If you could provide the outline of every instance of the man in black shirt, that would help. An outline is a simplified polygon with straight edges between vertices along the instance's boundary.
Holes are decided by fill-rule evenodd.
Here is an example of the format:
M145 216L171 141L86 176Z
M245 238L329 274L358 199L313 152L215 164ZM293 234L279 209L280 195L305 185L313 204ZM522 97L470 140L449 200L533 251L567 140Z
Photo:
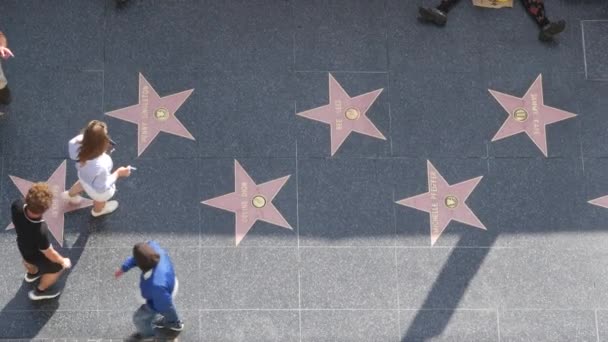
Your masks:
M36 300L48 299L58 297L61 291L50 289L50 287L55 284L65 269L72 267L70 259L62 257L51 245L48 238L48 228L42 217L45 211L52 206L53 194L46 183L35 183L29 190L24 200L20 199L13 202L11 208L12 219L17 235L18 248L23 258L23 263L27 271L25 275L25 281L31 283L40 278L40 282L35 289L29 292L29 299Z

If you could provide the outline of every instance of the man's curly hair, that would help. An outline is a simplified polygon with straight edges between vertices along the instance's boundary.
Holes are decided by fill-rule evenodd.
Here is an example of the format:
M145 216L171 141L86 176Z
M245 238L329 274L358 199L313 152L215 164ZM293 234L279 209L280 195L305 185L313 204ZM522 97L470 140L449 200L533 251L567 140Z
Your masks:
M42 214L51 207L53 198L53 194L48 185L48 184L41 182L34 184L29 190L26 196L25 201L27 205L28 210L34 213L38 214Z

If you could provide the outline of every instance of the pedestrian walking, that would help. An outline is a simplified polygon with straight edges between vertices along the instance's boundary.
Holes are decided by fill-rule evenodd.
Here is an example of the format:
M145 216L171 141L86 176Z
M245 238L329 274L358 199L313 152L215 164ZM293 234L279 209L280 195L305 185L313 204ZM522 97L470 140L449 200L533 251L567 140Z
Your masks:
M116 189L115 184L118 178L130 177L131 170L129 166L120 167L112 172L113 162L108 152L112 146L112 141L109 136L106 124L93 119L81 133L69 141L69 157L76 161L76 167L78 171L78 181L67 191L63 193L64 199L68 200L73 204L79 204L82 199L80 195L83 191L93 200L94 204L91 213L94 218L111 213L117 209L119 202L110 199L114 196Z
M11 213L17 236L17 243L26 271L24 280L30 284L40 279L35 289L30 291L28 295L31 300L38 300L54 298L60 295L60 290L52 288L65 270L71 267L71 262L69 258L62 257L52 246L48 237L48 227L41 216L52 206L53 194L47 183L35 183L28 191L25 198L14 201L11 206Z
M154 240L136 244L133 249L133 255L125 260L121 267L115 273L115 278L120 278L123 274L136 266L141 270L140 281L141 296L147 301L134 313L133 321L137 332L130 336L130 341L140 341L155 336L155 329L166 329L178 332L183 331L184 325L179 318L173 299L177 293L178 287L178 281L175 275L172 263L167 253Z

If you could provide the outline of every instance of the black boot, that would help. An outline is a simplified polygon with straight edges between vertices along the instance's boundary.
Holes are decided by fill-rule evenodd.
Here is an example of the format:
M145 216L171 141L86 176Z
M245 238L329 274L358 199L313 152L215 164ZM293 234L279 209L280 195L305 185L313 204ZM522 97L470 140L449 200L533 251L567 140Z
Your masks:
M556 35L564 31L566 24L564 20L560 20L556 22L551 22L547 24L542 27L540 32L539 33L539 40L547 42L548 41L552 41L555 35Z
M11 95L10 90L8 86L3 87L5 88L0 89L0 104L6 105L10 104L11 100Z
M128 0L116 0L116 7L119 8L123 7L127 4Z
M419 19L423 21L431 22L438 26L444 26L447 21L447 13L444 12L436 8L429 8L419 7Z

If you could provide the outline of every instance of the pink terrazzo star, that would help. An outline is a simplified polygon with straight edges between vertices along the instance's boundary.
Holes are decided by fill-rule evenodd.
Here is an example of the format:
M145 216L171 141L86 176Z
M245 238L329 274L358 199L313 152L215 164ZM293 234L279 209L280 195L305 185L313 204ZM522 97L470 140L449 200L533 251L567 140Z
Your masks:
M540 74L522 98L517 97L491 90L489 90L494 97L509 114L507 119L491 141L499 140L522 132L527 134L547 158L548 152L546 134L546 125L561 121L576 116L575 114L565 111L544 105L542 82L542 74Z
M138 104L109 112L106 115L136 124L138 125L138 155L139 157L161 131L189 139L196 140L177 118L175 114L181 106L195 89L191 89L167 96L161 98L150 84L140 72L139 77L139 100Z
M428 183L429 192L408 198L395 202L402 205L430 213L430 225L431 245L432 247L444 231L449 223L453 220L485 230L486 228L475 215L465 202L483 177L482 176L472 179L467 180L450 186L429 161L427 161Z
M330 73L329 76L329 104L299 113L297 115L313 120L322 122L330 125L331 133L331 155L333 156L342 144L351 133L355 132L381 139L386 140L384 136L366 115L367 111L375 101L383 89L379 89L351 98Z
M207 205L235 213L235 227L236 245L238 245L249 231L257 220L264 221L284 228L293 229L271 202L285 184L290 176L287 176L269 181L265 183L257 185L235 159L235 192L230 193L201 202Z
M607 196L603 196L592 200L588 201L588 203L602 207L607 208L608 208L608 194Z
M66 167L66 161L63 161L46 182L53 193L53 200L52 207L44 213L43 218L45 220L52 235L59 244L63 247L64 223L64 213L70 212L76 210L87 207L92 206L93 200L83 198L82 202L78 205L73 205L61 198L61 193L65 191ZM30 188L35 182L30 181L14 176L9 176L18 189L21 195L25 197ZM13 229L14 225L11 223L5 230Z

